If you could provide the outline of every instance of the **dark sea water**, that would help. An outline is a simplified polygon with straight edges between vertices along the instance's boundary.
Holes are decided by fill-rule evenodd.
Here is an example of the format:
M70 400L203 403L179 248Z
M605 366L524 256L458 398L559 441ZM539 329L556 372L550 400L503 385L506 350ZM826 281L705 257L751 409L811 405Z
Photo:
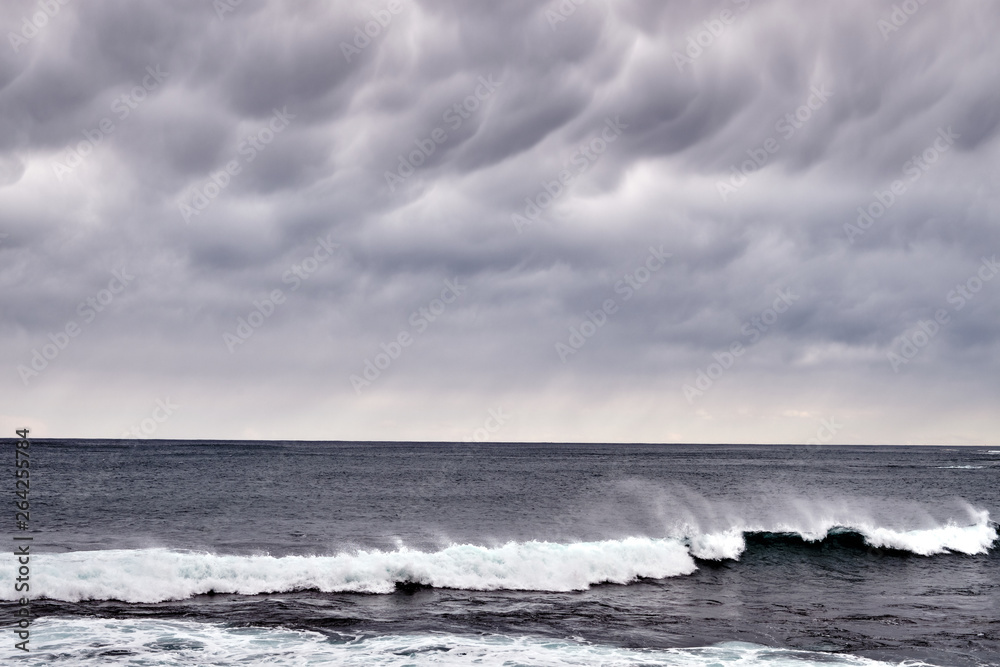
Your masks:
M875 665L1000 665L1000 553L995 520L1000 514L1000 451L994 448L452 444L37 440L31 443L31 652L17 651L14 630L5 630L0 663L34 665ZM15 556L0 557L0 599L14 600ZM3 621L9 629L16 604L4 602ZM12 440L4 444L13 468Z

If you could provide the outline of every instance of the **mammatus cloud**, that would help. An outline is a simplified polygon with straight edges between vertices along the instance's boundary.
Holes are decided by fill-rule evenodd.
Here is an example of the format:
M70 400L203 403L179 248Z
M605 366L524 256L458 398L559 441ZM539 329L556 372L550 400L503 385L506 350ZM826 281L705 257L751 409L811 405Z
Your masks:
M851 2L822 7L787 1L461 3L442 0L295 4L252 1L176 2L7 2L0 15L0 274L3 428L31 426L39 436L235 438L714 442L997 443L998 155L997 7L993 3Z

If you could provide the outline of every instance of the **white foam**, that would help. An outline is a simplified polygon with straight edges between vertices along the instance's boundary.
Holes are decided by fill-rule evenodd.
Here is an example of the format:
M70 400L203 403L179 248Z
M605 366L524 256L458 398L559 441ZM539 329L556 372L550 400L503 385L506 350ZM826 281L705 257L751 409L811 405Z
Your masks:
M701 648L655 650L628 649L567 640L525 636L467 636L448 634L396 635L334 640L315 632L262 628L234 628L216 624L145 619L68 619L54 618L41 620L33 626L31 653L18 656L18 665L74 664L79 666L136 664L166 666L199 664L226 665L266 664L279 666L334 665L349 667L421 667L425 665L548 665L565 667L598 665L683 667L767 665L771 667L879 667L889 664L857 657L775 649L747 643L727 643Z
M953 465L951 466L938 466L937 469L982 469L986 466L976 465Z
M564 544L541 542L510 543L497 547L455 545L430 553L402 548L392 552L364 551L327 556L239 556L157 549L90 551L32 556L32 596L68 601L116 599L128 602L155 602L180 599L210 592L248 595L311 589L327 592L391 593L397 582L410 582L444 588L491 590L575 591L603 582L626 584L640 577L661 578L689 574L697 568L686 547L677 540L635 537L618 540ZM13 598L12 568L0 568L0 589L8 600Z
M907 531L896 531L870 526L857 527L857 530L864 536L867 543L874 547L899 549L925 556L953 552L969 555L986 554L998 538L996 526L989 523L988 514L983 511L981 521L971 526L961 526L951 523L933 528Z
M739 525L720 532L702 533L686 528L681 538L689 544L693 557L709 560L738 560L745 549L745 534L766 533L796 535L809 542L817 542L827 538L831 533L848 531L860 534L868 545L878 548L889 548L908 551L915 554L927 556L952 552L970 555L986 554L998 538L997 526L991 522L988 511L968 508L974 523L967 525L959 525L953 521L926 528L892 528L878 525L863 517L839 516L834 511L826 516L812 517L795 522L783 522L772 524Z
M710 531L689 523L676 525L662 538L636 536L622 539L564 544L544 541L512 542L499 546L451 545L430 553L401 547L393 551L360 551L324 556L239 556L165 549L111 550L32 555L31 596L67 601L114 600L136 603L184 599L209 592L249 595L316 589L325 592L392 593L398 583L412 583L444 588L479 590L579 591L601 583L627 584L641 578L658 579L689 574L697 569L694 558L710 560L738 560L745 550L747 533L790 533L809 541L821 541L833 532L854 531L873 547L899 549L926 556L952 552L970 555L987 553L998 539L997 525L991 522L988 511L966 507L971 524L963 525L953 520L941 523L925 515L885 522L876 521L852 508L802 504L796 517L784 511L786 519L748 524L738 520ZM0 599L14 599L14 559L0 562Z
M689 537L691 553L697 558L708 560L738 560L746 547L744 531L739 529L731 529L716 533L698 533Z

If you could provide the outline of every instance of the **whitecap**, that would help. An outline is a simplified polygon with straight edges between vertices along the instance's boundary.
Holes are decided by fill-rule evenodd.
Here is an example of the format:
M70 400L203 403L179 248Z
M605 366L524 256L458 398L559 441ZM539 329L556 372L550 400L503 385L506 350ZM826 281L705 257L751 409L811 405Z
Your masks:
M45 618L32 625L32 652L17 659L20 665L48 665L57 660L84 667L123 664L177 666L194 664L231 665L266 664L287 667L303 665L336 665L346 667L414 667L476 664L497 667L504 665L558 665L564 667L611 665L643 667L700 667L713 664L722 667L765 664L771 667L886 667L890 664L851 655L835 655L769 647L743 642L729 642L703 647L650 650L626 648L575 640L517 635L494 635L472 636L443 633L330 638L320 633L279 628L236 627L191 621L146 619L78 619Z
M625 584L641 578L663 578L688 574L698 569L686 546L677 540L631 537L626 539L564 544L548 542L512 542L495 547L459 543L432 553L402 547L394 551L360 551L329 556L243 556L156 549L89 551L34 556L33 590L34 596L66 601L113 599L136 603L184 599L209 592L249 595L304 590L390 594L401 583L470 590L523 590L560 592L584 590L597 583ZM0 586L9 600L13 594L12 573L8 568L0 576Z

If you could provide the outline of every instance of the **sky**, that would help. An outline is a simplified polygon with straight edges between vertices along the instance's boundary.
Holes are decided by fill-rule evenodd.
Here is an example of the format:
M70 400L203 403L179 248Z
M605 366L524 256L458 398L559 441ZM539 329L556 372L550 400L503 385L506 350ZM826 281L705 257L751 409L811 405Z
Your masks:
M986 0L878 2L577 0L478 2L447 0L296 1L9 0L0 5L0 436L26 426L37 437L356 440L1000 445L1000 227L1000 5Z

